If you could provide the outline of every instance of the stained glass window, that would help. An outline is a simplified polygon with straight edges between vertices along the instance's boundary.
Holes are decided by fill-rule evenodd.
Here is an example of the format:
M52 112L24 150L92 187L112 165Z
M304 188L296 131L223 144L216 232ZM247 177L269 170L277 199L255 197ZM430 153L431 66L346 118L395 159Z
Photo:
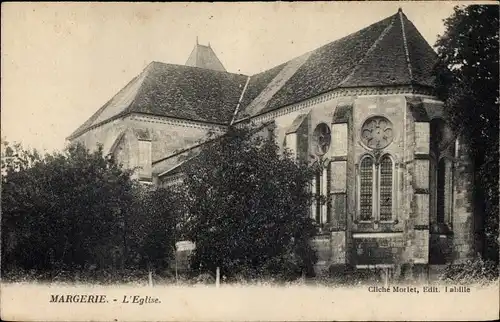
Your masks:
M393 176L392 161L389 156L385 156L381 158L380 167L380 221L387 221L392 219L392 204L393 182Z
M360 220L371 220L373 215L372 209L373 191L373 159L370 157L365 157L362 161L360 167Z

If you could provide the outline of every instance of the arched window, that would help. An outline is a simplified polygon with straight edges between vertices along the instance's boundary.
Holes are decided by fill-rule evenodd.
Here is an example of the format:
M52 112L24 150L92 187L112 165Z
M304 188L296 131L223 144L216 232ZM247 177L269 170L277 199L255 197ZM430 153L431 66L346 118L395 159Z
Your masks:
M360 167L360 220L371 220L373 216L373 176L374 172L373 170L374 166L373 157L364 157L361 162Z
M379 169L380 173L379 194L379 200L380 206L379 210L380 214L380 221L388 221L392 219L393 192L393 163L391 158L387 154L381 158Z
M441 119L435 119L431 121L430 134L430 153L431 157L430 170L430 198L431 202L430 207L430 219L431 223L444 224L450 223L452 216L452 207L451 203L453 179L453 157L455 157L455 149L456 141L448 125Z
M359 201L359 220L364 221L392 221L393 217L394 189L394 161L390 155L383 155L376 164L373 156L364 156L361 160L359 168Z

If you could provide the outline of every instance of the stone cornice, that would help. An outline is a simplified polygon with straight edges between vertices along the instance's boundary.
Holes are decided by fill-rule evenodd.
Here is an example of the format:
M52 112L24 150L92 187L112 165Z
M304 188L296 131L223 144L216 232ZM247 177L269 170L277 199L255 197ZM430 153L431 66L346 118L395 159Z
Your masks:
M134 112L123 112L125 113L120 113L112 117L101 122L95 124L87 128L68 137L67 136L67 140L71 140L76 138L94 129L118 119L131 119L138 120L146 122L167 124L194 128L213 129L218 129L223 132L227 127L227 125L205 121L201 121L178 118L173 117L150 114Z
M130 120L136 120L144 122L165 124L172 125L194 128L211 129L215 129L220 131L224 131L227 127L226 125L214 123L184 119L162 116L148 114L136 113L132 113L129 117Z
M127 115L127 113L120 113L103 121L97 123L71 135L66 138L68 140L72 140L96 128L113 121L121 118L125 118Z
M277 117L310 107L320 103L332 100L339 97L360 96L385 95L403 95L408 94L426 96L430 98L434 97L432 88L417 86L405 85L403 86L364 87L348 88L339 88L302 101L281 107L277 109L253 116L238 120L236 123L242 122L250 120L257 122L266 121L277 118Z

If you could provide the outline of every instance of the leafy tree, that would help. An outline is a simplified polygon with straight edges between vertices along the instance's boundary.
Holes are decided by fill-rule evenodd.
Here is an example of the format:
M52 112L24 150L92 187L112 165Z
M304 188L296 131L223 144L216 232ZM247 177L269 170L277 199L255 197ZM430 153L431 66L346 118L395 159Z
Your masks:
M175 209L178 204L178 194L174 190L163 188L141 187L137 189L137 193L134 204L134 211L126 218L126 227L127 245L129 264L141 269L164 270L168 268L175 252L176 231L177 219L179 215Z
M147 191L131 178L131 170L125 170L109 156L104 156L102 147L91 153L81 145L72 145L65 151L41 156L37 153L23 150L21 146L5 143L2 152L2 263L4 272L18 268L53 275L60 271L68 271L73 273L125 268L125 264L133 265L131 258L143 258L138 266L165 267L170 254L173 235L168 231L170 216L167 194L163 191Z
M454 12L445 22L446 30L444 34L439 37L436 43L437 50L442 63L438 68L437 86L441 97L445 102L445 107L452 125L467 141L470 154L473 160L476 174L475 183L475 208L480 210L482 215L486 240L483 255L498 262L498 247L497 243L499 214L498 209L499 149L499 27L499 10L497 5L472 5L466 7L460 6L454 7Z
M2 182L6 178L5 175L9 172L14 172L26 169L35 163L40 161L41 157L37 150L27 150L23 149L20 143L15 143L11 144L4 138L2 138L1 153L1 160Z
M128 172L124 171L109 158L104 158L101 149L91 154L80 145L71 146L65 153L55 153L42 157L38 157L26 151L18 154L17 161L5 165L5 174L2 184L2 227L7 236L16 239L15 243L8 243L13 249L5 254L7 263L11 261L26 269L34 269L41 272L60 269L73 270L81 270L86 265L106 266L113 265L121 244L123 211L133 198L133 185ZM14 166L18 164L26 165L30 159L36 160L30 166L24 167Z
M314 224L308 214L311 198L307 188L314 171L307 166L295 162L290 158L289 153L281 154L273 139L256 135L256 129L245 128L241 129L231 128L224 136L205 145L199 155L189 161L185 171L186 205L188 215L185 222L185 237L195 243L196 248L191 258L192 268L207 272L214 272L216 267L221 267L221 273L229 278L237 276L249 277L268 276L287 278L310 272L317 256L308 243L315 233Z

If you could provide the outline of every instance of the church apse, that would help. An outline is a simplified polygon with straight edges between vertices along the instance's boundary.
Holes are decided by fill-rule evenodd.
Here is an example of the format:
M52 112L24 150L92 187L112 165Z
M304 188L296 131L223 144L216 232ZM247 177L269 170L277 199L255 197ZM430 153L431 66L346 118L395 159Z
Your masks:
M394 267L407 264L416 265L439 264L470 256L465 245L471 244L471 225L466 214L457 209L453 191L458 189L466 183L453 180L458 170L455 164L455 136L448 130L437 127L440 134L436 134L436 121L431 121L426 110L436 108L418 97L399 95L361 96L348 100L336 100L318 108L313 107L309 113L309 155L311 163L318 163L321 169L313 180L312 190L316 197L311 209L311 217L317 222L319 234L313 242L319 254L318 270L334 265L351 265L359 268L378 267ZM436 148L445 135L450 142L439 158L441 162L434 162ZM453 225L460 219L459 232L453 233ZM465 164L459 170L465 171Z

